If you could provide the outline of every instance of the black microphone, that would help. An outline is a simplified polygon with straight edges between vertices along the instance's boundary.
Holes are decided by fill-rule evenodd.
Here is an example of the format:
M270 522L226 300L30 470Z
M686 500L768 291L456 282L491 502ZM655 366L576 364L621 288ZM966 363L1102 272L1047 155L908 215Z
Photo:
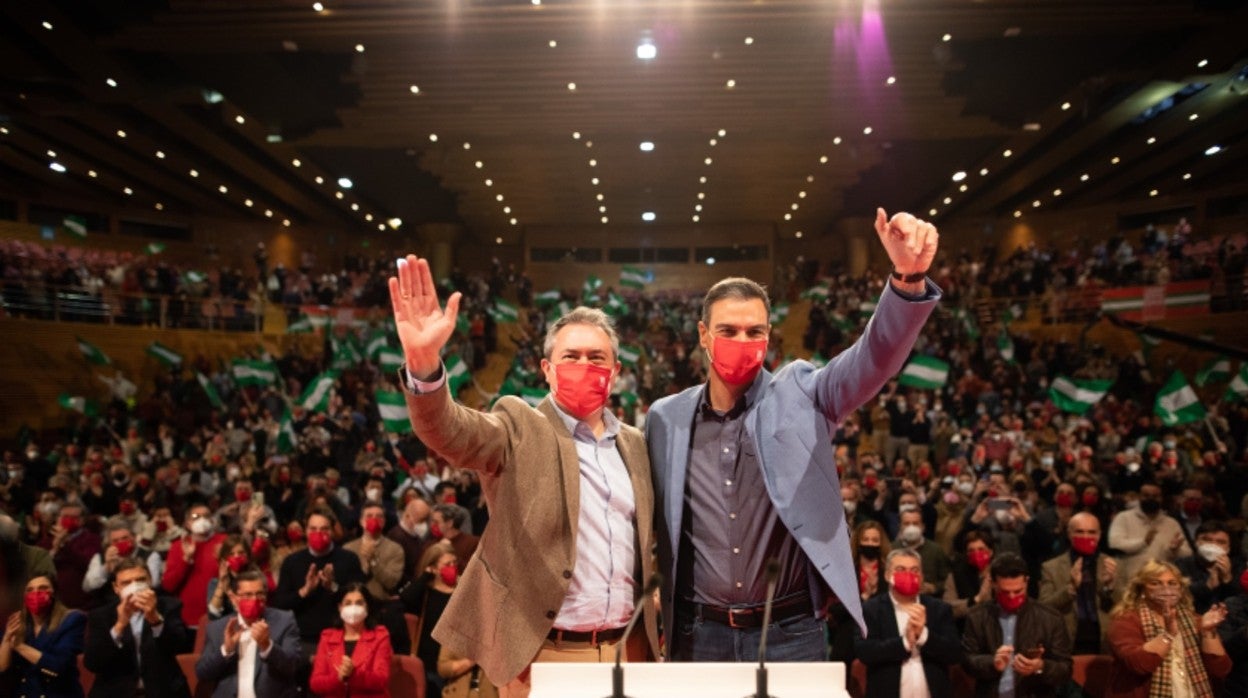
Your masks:
M634 611L616 648L615 666L612 671L613 692L610 698L627 698L624 693L624 687L622 663L622 653L639 618L643 615L644 599L652 594L661 586L663 578L661 574L656 571L651 577L646 585L636 598Z
M780 569L780 563L774 558L766 562L765 573L767 586L762 629L758 653L759 661L759 666L756 672L756 689L755 698L770 698L768 691L768 675L765 663L768 632L771 620L772 610Z

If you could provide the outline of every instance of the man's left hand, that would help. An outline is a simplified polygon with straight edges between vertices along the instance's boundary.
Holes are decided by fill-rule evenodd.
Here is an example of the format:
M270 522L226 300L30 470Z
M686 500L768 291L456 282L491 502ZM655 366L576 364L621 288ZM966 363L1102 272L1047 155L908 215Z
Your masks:
M903 212L895 215L889 220L883 208L877 208L875 227L896 272L906 275L926 273L931 265L937 250L939 236L934 225Z

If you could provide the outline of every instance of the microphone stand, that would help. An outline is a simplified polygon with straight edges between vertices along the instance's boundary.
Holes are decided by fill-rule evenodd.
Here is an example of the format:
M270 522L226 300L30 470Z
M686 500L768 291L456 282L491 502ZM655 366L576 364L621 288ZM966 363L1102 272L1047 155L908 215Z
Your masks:
M656 572L636 599L634 611L616 648L615 664L612 669L612 694L607 698L630 698L624 694L624 674L622 666L622 659L623 651L639 618L644 614L643 603L645 598L651 595L661 585L662 576Z
M778 560L768 560L765 571L767 582L767 589L765 602L762 628L758 653L759 665L756 671L756 691L753 698L772 698L768 692L768 671L765 663L768 632L770 626L775 593L780 570Z

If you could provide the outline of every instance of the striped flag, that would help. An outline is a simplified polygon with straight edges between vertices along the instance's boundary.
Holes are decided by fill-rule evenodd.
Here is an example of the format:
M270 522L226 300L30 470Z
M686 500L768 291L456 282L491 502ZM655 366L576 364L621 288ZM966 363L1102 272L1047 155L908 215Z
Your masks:
M626 287L638 289L642 289L649 281L649 275L642 270L633 267L625 266L621 268L620 277L620 285Z
M788 318L790 308L788 303L780 302L772 305L769 320L772 325L781 324Z
M337 375L334 371L326 371L312 380L300 398L297 404L306 410L317 412L324 412L328 409L330 398Z
M404 357L401 351L387 346L382 349L378 354L377 359L378 364L383 370L392 371L396 371L404 364Z
M341 340L331 336L330 338L332 357L331 364L331 368L338 370L349 368L360 362L363 358L356 348L354 342L348 337Z
M548 322L554 322L559 318L571 312L572 306L566 301L561 300L547 311L547 318Z
M519 318L519 311L515 306L500 298L496 297L487 311L497 322L518 322Z
M86 359L91 363L97 365L111 365L111 360L104 352L94 345L78 336L77 341L78 348Z
M582 285L582 294L583 298L588 299L593 298L596 294L597 290L601 287L603 283L601 279L591 274Z
M186 272L183 276L184 281L190 284L197 284L204 283L207 279L206 274L198 271L191 270Z
M613 317L619 317L627 314L628 310L627 302L620 296L611 291L608 295L607 301L603 309L607 314Z
M63 218L62 225L63 229L72 236L78 239L85 239L88 233L86 219L82 216L74 215L70 215Z
M410 419L404 395L400 392L376 391L376 398L380 417L386 431L394 433L408 433L412 431Z
M800 294L800 298L811 300L822 300L828 297L830 290L828 281L824 281L804 291Z
M285 454L292 452L298 444L298 438L294 430L293 421L290 409L287 408L279 424L276 447L278 453Z
M618 357L621 363L631 366L635 366L640 359L642 350L639 347L631 345L620 345Z
M271 362L245 359L237 359L232 362L231 371L236 384L240 386L265 386L272 385L278 381L278 371L276 365Z
M450 391L453 396L457 395L461 387L466 384L471 382L472 376L467 365L459 355L450 355L445 361L445 369L447 373L447 380Z
M1018 303L1014 303L1003 310L1001 317L1001 322L1006 325L1010 323L1021 319L1024 317L1025 311L1022 305Z
M365 347L364 355L371 359L376 359L378 355L388 344L388 337L384 330L378 329L373 332Z
M288 324L286 330L287 334L294 334L311 333L314 329L310 318L306 315L302 315L295 322Z
M899 377L899 384L915 388L933 389L943 387L948 380L949 367L948 363L935 358L923 355L917 355L905 366Z
M145 349L147 354L155 358L167 367L177 367L181 365L183 361L183 357L173 350L157 342L154 342Z
M1077 380L1059 375L1053 381L1049 389L1049 397L1058 408L1064 411L1079 415L1083 415L1106 395L1112 385L1112 381L1106 380Z
M62 393L58 398L58 404L63 408L69 410L76 411L85 415L93 417L98 415L99 409L96 402L81 396L72 396L67 393Z
M1230 359L1225 356L1219 356L1201 368L1195 377L1195 382L1198 387L1202 387L1209 383L1225 381L1231 378L1232 371Z
M196 376L198 382L205 392L211 405L216 408L220 409L224 409L225 405L223 401L208 377L197 371Z
M1241 363L1240 370L1231 381L1224 395L1224 400L1231 402L1248 398L1248 362Z
M156 255L161 253L165 250L166 246L164 243L156 242L152 242L145 246L144 250L149 255Z
M1002 359L1008 363L1015 363L1015 349L1014 344L1008 333L1003 329L999 334L997 340L997 348Z
M1157 395L1154 414L1160 417L1165 426L1173 426L1201 420L1206 416L1206 412L1194 390L1188 383L1182 372L1176 370Z
M534 301L540 306L545 306L560 302L561 297L561 292L557 289L553 289L538 293L534 297Z

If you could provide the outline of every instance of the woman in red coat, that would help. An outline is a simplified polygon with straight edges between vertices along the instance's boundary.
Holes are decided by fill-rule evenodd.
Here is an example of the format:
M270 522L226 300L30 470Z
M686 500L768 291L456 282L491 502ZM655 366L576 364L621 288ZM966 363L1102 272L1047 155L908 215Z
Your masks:
M384 626L376 625L370 617L372 601L363 584L351 583L343 588L339 603L341 627L328 628L322 632L313 662L313 670L309 685L312 693L325 698L389 698L390 667L393 654L388 631Z
M1213 698L1210 677L1221 678L1228 674L1232 665L1218 634L1217 627L1226 617L1226 606L1217 604L1202 616L1196 615L1188 586L1176 567L1170 563L1150 560L1131 579L1120 603L1114 610L1107 635L1114 661L1108 698L1146 698L1151 695L1178 698Z

